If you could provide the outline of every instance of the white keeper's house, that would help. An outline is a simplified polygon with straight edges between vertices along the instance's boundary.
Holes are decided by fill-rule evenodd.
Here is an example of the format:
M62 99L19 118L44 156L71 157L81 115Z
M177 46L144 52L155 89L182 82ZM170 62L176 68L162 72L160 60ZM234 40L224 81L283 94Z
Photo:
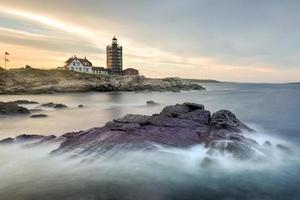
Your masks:
M97 74L108 74L108 70L106 68L102 67L97 67L93 66L93 64L85 57L83 58L79 58L75 56L74 56L65 61L65 63L64 68L70 70L84 73Z

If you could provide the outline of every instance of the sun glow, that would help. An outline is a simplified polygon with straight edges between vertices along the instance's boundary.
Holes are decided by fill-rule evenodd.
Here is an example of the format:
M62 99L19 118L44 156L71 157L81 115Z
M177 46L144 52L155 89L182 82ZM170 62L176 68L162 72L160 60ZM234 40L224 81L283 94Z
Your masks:
M91 30L85 27L79 26L78 24L74 24L67 22L64 21L60 19L56 19L48 16L38 14L27 11L26 11L15 9L4 7L0 7L0 13L3 13L12 16L20 18L29 20L40 24L43 25L63 31L67 33L74 34L90 41L97 47L101 49L103 48L104 41L99 38L99 34L97 32L97 34ZM109 34L104 34L107 35Z

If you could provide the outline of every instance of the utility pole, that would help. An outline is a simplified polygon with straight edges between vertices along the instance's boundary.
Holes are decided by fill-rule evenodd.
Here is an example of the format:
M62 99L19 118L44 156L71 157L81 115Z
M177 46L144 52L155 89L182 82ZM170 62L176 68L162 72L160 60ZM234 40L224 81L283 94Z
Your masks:
M7 56L11 55L7 52L5 52L4 57L5 69L7 69L7 62L9 62L9 59L7 59Z

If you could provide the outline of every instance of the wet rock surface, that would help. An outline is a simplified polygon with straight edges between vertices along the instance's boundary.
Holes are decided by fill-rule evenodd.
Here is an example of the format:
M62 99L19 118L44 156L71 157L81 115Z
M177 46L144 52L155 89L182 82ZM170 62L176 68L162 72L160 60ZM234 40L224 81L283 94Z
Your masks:
M18 104L11 102L0 102L0 115L11 115L26 114L30 114L30 110L29 110L26 108L18 105Z
M22 104L37 104L39 103L35 101L23 100L15 100L17 101L12 101L9 103Z
M160 104L152 100L148 100L147 102L146 100L146 104L150 106L158 105Z
M48 102L50 103L41 104L42 107L46 107L50 108L61 109L67 108L67 106L63 104L59 103Z
M49 116L45 114L35 114L30 116L32 118L45 118Z
M230 154L233 158L242 160L257 159L257 160L262 158L266 149L265 145L259 145L256 141L245 136L243 132L248 132L254 134L255 131L242 122L231 112L227 110L220 110L211 115L210 111L206 110L204 106L200 104L190 103L184 103L165 107L159 114L155 114L151 116L130 114L107 123L102 127L97 127L84 131L67 133L57 138L52 136L22 135L13 140L8 138L8 139L0 141L0 143L29 140L48 141L57 141L61 142L60 146L52 153L63 152L76 152L76 154L86 154L106 151L114 148L125 149L143 149L147 150L157 148L156 144L169 147L184 148L199 144L204 144L207 149L207 159L203 161L204 167L212 163L210 157L216 154ZM282 145L276 146L283 151L288 151L289 149Z

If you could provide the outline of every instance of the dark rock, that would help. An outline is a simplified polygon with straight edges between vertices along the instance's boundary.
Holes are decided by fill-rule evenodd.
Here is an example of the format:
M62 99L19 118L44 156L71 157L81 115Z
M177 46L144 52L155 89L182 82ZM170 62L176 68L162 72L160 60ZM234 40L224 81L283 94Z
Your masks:
M227 110L220 110L213 114L211 118L210 127L211 125L212 136L216 138L228 139L230 133L240 133L244 131L246 131L253 132L254 130L249 127L236 118L236 116L231 112Z
M54 135L48 135L50 136L46 136L42 138L39 142L42 143L49 142L55 140L57 137Z
M192 103L186 102L183 104L188 107L190 110L190 111L199 110L204 110L205 108L203 104Z
M57 104L53 107L58 109L67 108L67 106L63 104Z
M21 100L15 100L17 101L12 101L9 103L22 104L37 104L39 103L35 101Z
M210 123L211 116L210 111L204 110L196 110L185 114L179 115L178 118L183 119L187 119L192 120L199 123L199 124L204 125L209 125Z
M15 103L7 102L9 103L1 102L0 103L0 115L8 115L25 114L30 114L30 110L29 110L26 108L19 106Z
M180 92L180 88L178 87L175 87L171 88L172 93L173 92L177 92L175 93Z
M48 102L50 103L41 104L41 106L46 107L54 107L55 104L52 102Z
M145 103L148 105L160 105L154 101L150 100Z
M32 112L41 112L43 110L38 108L34 108L29 110Z
M204 106L202 104L188 103L185 103L181 104L177 104L173 106L167 106L161 111L160 115L172 117L177 117L184 114L197 110L204 110Z
M35 114L30 116L32 118L44 118L49 116L45 114Z
M207 168L205 167L210 167L215 164L216 161L206 156L202 161L200 165L201 165L201 167Z
M37 140L42 138L46 136L31 134L23 134L18 136L15 138L16 143L17 142L24 142L28 141Z
M1 145L6 144L10 144L14 142L14 139L10 137L8 138L6 138L2 140L0 140L0 143Z
M80 108L83 108L83 105L81 104L77 106Z
M152 148L154 144L158 144L175 147L188 147L197 144L206 143L210 149L216 150L219 152L227 152L232 154L236 158L246 160L256 153L251 149L258 145L254 140L245 137L241 134L243 129L252 130L236 118L233 114L228 111L220 112L214 115L215 123L211 124L211 116L209 111L205 110L204 106L200 104L185 103L172 106L168 106L163 109L160 114L156 114L152 116L128 114L122 118L117 119L112 122L109 122L103 127L81 132L71 134L67 138L61 145L58 151L63 151L77 149L92 151L98 151L107 150L120 145L132 148ZM219 123L226 123L229 125L218 127ZM214 133L219 135L219 137L213 136L211 130L213 127ZM228 141L225 146L224 138Z
M268 148L272 147L272 145L270 141L265 141L263 145L264 147Z
M159 115L172 117L176 117L180 115L188 113L190 110L187 105L181 104L177 104L174 106L167 106L161 111Z
M256 151L255 149L256 145L252 145L245 142L234 141L230 141L218 140L210 143L210 148L208 152L209 155L219 154L223 154L227 153L231 154L234 158L241 160L247 160L252 159L256 157Z
M128 114L123 117L118 119L115 119L114 122L127 123L145 124L149 123L148 122L148 119L152 118L150 117L152 116L140 115L132 114Z
M67 108L67 106L63 104L58 104L51 102L50 103L46 103L41 105L41 106L51 108L60 109Z
M291 149L290 148L286 146L281 144L277 144L276 147L277 148L281 151L286 153L290 153L291 151Z
M125 148L131 149L138 149L149 150L157 147L155 144L171 147L184 148L199 144L205 144L208 149L208 155L223 154L231 154L233 158L242 160L259 159L266 155L261 149L265 149L254 140L241 135L244 130L249 131L254 131L235 117L235 115L229 111L223 110L217 112L212 115L200 104L185 103L165 107L159 114L155 114L151 116L128 114L123 117L107 123L102 127L98 127L83 131L67 133L57 138L51 137L48 141L60 141L61 143L59 148L52 153L72 151L76 151L76 154L87 154L97 152L104 152L112 149L121 150ZM16 138L18 140L40 139L42 142L46 136L33 136L23 135ZM203 161L203 166L207 166L212 163L209 157ZM280 146L277 148L287 149Z

